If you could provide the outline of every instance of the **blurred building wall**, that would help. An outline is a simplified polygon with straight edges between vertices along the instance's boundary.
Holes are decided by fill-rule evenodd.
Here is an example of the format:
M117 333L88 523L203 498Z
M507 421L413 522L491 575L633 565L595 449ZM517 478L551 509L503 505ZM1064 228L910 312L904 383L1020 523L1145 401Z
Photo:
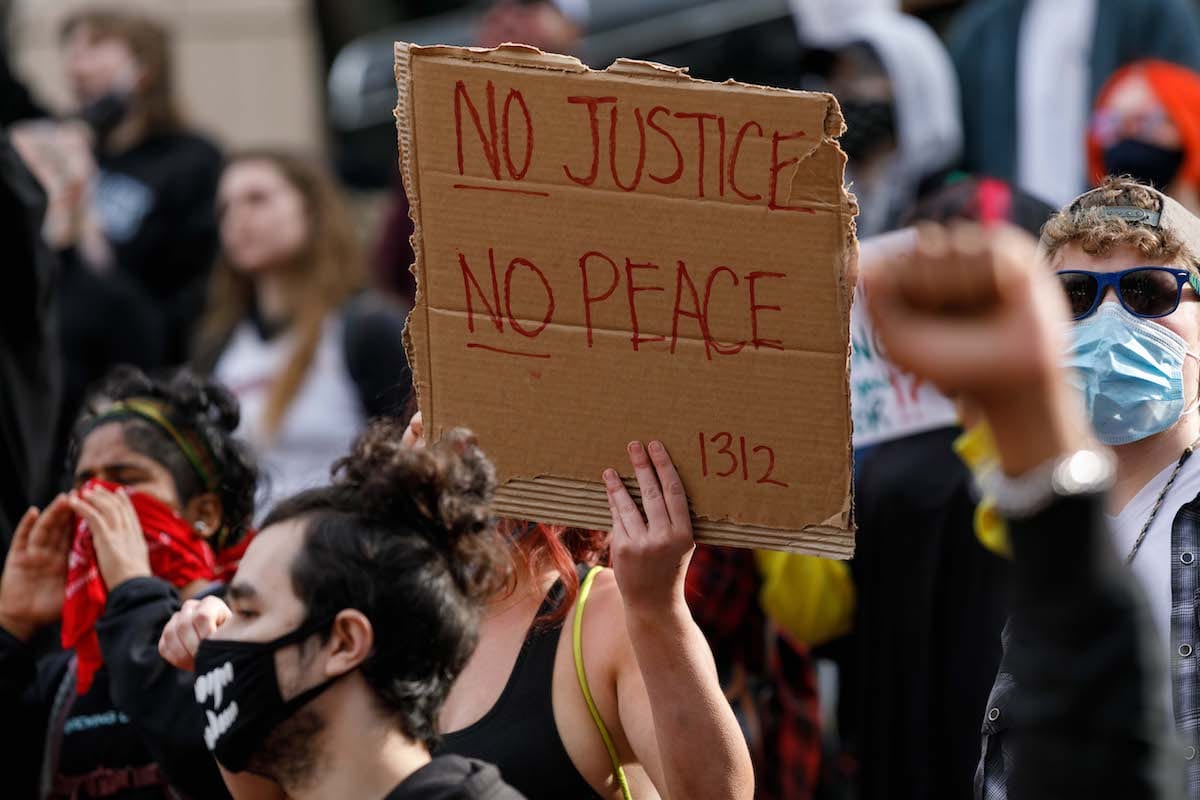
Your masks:
M175 77L182 107L189 121L228 148L260 145L284 145L311 153L324 153L323 92L324 81L310 4L301 0L101 0L106 7L127 7L143 10L169 25L175 42ZM59 63L57 38L59 25L66 14L80 7L97 4L78 0L12 0L9 36L15 68L41 101L56 110L67 109L69 102Z

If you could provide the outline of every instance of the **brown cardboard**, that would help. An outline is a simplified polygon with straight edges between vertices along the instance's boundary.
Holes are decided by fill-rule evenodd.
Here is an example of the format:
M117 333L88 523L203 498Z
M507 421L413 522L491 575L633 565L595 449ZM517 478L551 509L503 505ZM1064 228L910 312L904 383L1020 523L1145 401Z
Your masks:
M591 71L574 59L512 44L493 50L396 45L400 163L414 218L418 298L408 326L415 384L430 437L462 424L473 429L495 462L502 485L496 506L503 515L601 529L611 524L600 474L609 465L628 475L627 441L661 439L671 453L688 490L700 541L847 557L853 550L848 362L854 202L841 185L845 159L834 139L844 127L832 96L693 79L678 69L622 59L605 71Z

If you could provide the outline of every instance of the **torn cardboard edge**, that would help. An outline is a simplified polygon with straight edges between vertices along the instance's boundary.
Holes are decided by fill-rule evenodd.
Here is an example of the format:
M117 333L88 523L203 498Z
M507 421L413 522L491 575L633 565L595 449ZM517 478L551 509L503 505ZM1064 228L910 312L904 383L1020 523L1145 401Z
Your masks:
M410 270L416 278L417 297L412 314L425 314L423 330L429 331L433 304L423 301L426 265L414 113L414 94L402 87L411 86L412 63L416 54L453 58L484 64L557 71L567 74L599 72L638 82L676 82L720 88L742 88L765 95L777 94L812 95L795 90L747 84L732 80L721 83L701 80L687 74L687 69L631 59L618 59L605 70L592 70L574 57L548 54L528 45L506 44L495 48L425 47L399 42L395 44L395 77L401 89L395 112L399 145L400 170L408 192L413 231L410 238L415 258ZM844 505L840 512L823 523L792 530L692 516L697 541L719 545L780 550L843 559L854 555L852 448L849 435L845 446L849 463ZM497 490L494 508L497 514L547 523L606 530L612 525L606 493L602 483L557 477L513 477ZM842 183L837 204L820 203L838 216L844 235L838 284L845 327L849 328L849 309L857 276L851 267L857 248L854 219L857 213L857 201ZM408 329L403 340L413 369L415 393L427 419L437 420L431 383L432 355L428 345L418 349ZM844 119L835 99L828 94L822 134L812 153L828 143L839 149L835 138L845 131ZM792 194L801 166L796 163L788 181ZM430 441L440 433L433 424L426 424L426 436ZM847 333L845 359L848 381L851 339ZM640 508L640 496L633 485L630 491Z
M608 530L612 525L606 490L602 483L560 478L540 477L532 479L512 479L497 490L493 507L498 515L587 529ZM820 525L808 526L801 530L786 530L693 516L693 528L697 541L701 543L788 551L844 559L854 555L854 541L846 534L852 515L849 499L842 513ZM640 493L633 479L625 479L626 486L635 502L641 507Z

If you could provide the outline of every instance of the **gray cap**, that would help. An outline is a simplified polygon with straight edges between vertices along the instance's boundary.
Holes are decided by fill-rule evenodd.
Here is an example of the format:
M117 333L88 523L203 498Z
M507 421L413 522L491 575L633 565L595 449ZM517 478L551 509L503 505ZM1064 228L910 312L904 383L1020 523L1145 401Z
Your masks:
M1078 196L1061 211L1067 214L1098 213L1102 216L1120 218L1129 223L1170 232L1179 238L1196 261L1192 266L1200 266L1200 219L1171 197L1149 186L1140 186L1160 200L1158 211L1125 205L1094 205L1083 208L1083 203L1088 196L1106 189L1093 189ZM1048 242L1044 234L1039 242L1038 251L1044 256L1048 249Z

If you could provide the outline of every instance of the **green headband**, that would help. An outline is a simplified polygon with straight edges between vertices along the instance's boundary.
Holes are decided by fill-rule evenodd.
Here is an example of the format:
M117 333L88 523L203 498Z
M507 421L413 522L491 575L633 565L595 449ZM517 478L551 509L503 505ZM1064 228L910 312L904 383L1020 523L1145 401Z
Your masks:
M207 491L215 491L220 483L219 471L211 450L196 431L181 431L169 421L165 410L168 406L159 400L148 398L130 398L116 403L92 421L89 431L106 422L133 417L142 419L154 425L171 439L189 462Z

